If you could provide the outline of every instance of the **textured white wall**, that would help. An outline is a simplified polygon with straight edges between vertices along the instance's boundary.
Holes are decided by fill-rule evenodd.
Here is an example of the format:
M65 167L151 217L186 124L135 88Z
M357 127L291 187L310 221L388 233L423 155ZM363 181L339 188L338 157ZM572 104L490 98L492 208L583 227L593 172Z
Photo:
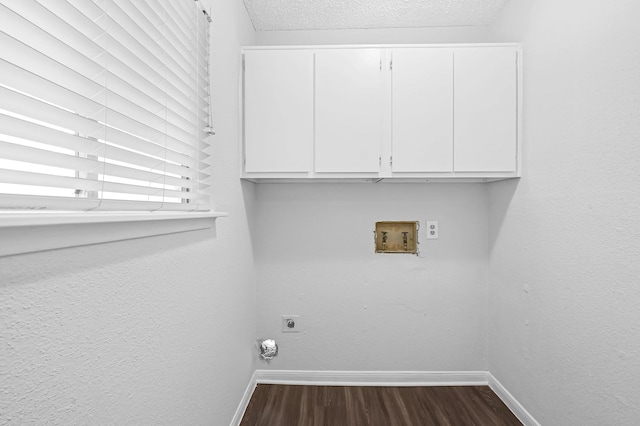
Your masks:
M413 371L486 370L487 256L487 233L488 223L485 186L478 184L260 184L257 189L255 246L258 278L258 336L275 338L279 344L280 354L269 364L262 362L259 368L325 370L409 370ZM440 224L440 240L426 240L423 229L420 238L422 256L374 253L373 232L375 222L383 220L417 220L424 224L425 219L438 219ZM283 314L302 315L304 333L282 333L280 319Z
M543 425L640 425L640 152L640 27L637 22L640 12L640 2L629 0L611 2L571 0L512 1L496 30L498 40L522 40L524 55L524 175L517 186L512 182L490 184L490 264L489 369Z
M255 245L258 279L258 337L274 337L280 344L280 354L269 364L262 362L259 368L327 370L486 370L487 261L487 234L486 187L480 184L431 185L413 184L339 184L303 185L259 184L257 188ZM484 42L491 38L487 27L457 28L257 32L257 45L266 45ZM427 218L440 219L441 238L435 242L422 239L423 258L404 255L373 254L373 230L376 220L419 220L423 225ZM306 332L300 334L281 334L280 316L284 314L301 314Z
M437 28L412 28L390 29L355 29L351 30L279 31L260 31L256 33L257 37L256 45L323 45L346 44L377 44L430 43L450 43L483 42L490 39L489 27L459 27L453 28L439 27Z
M214 50L213 89L217 127L214 189L220 210L230 211L230 217L218 220L216 237L213 231L199 231L0 258L0 424L31 425L116 425L228 425L253 371L255 324L255 287L252 252L245 202L253 199L252 185L241 188L238 177L237 133L238 129L238 45L252 43L253 31L241 2L234 0L215 0L214 9L213 46ZM91 226L84 226L76 232L91 232Z

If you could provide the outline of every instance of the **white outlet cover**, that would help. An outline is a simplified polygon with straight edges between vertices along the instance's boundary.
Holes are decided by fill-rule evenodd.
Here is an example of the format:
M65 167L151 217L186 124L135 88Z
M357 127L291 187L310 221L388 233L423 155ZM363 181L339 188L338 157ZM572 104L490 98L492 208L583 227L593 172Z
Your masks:
M302 331L302 321L300 315L282 315L282 333L296 333Z
M426 222L427 234L427 239L438 239L439 237L439 226L438 221L432 220L427 220Z

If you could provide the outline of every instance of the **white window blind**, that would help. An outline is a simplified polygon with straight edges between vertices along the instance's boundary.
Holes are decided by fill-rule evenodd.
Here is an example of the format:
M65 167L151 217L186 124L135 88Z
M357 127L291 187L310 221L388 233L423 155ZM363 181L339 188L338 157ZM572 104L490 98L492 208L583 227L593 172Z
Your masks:
M29 210L206 211L210 209L208 155L210 133L209 92L209 20L198 1L190 0L0 0L0 210Z

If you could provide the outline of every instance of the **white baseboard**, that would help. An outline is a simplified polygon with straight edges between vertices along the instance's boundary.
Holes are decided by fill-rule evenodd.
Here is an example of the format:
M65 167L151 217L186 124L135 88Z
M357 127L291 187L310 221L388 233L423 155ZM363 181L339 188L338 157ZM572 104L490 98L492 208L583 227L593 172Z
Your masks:
M444 371L440 372L406 371L315 371L293 370L256 370L257 383L268 384L288 384L338 386L455 386L488 385L488 376L486 371Z
M491 373L484 371L438 371L434 372L412 371L319 371L297 370L256 370L252 376L231 423L231 426L239 425L257 384L313 385L338 386L489 386L525 426L541 426L530 413L513 397Z
M516 400L513 396L492 374L488 373L489 382L489 386L493 391L505 404L523 424L525 426L541 426L535 419L524 407L520 402Z
M256 377L257 370L256 372L255 370L246 388L241 401L237 408L233 418L231 422L230 426L239 426L241 422L252 395L254 391L257 384Z

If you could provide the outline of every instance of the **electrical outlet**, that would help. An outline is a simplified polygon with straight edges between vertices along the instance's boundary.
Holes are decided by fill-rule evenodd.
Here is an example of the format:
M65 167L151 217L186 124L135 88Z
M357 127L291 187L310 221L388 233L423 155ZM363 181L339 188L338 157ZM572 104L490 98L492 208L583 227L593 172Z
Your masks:
M426 221L427 233L427 239L438 239L439 237L439 228L438 221L428 221L430 220Z
M298 315L282 315L282 332L285 333L300 332L302 326L301 317Z

